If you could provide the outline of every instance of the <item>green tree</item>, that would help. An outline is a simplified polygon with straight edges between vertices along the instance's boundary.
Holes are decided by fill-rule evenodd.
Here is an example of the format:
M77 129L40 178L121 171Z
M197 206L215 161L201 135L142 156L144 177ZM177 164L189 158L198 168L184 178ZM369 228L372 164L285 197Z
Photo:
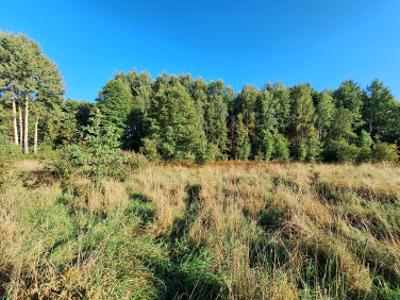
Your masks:
M139 73L132 71L127 74L117 74L116 78L125 80L130 87L132 98L132 108L129 117L129 124L125 142L126 146L136 151L142 146L142 139L148 135L149 125L147 121L147 115L151 99L153 96L152 86L153 82L149 74L146 72Z
M334 117L335 107L333 100L333 98L329 92L323 92L318 95L317 100L316 110L317 120L317 130L319 138L324 140L327 136Z
M38 124L41 118L44 122L50 122L51 113L55 107L61 105L62 101L62 96L64 91L61 77L57 69L56 65L45 56L37 43L23 35L16 35L0 32L0 94L11 93L14 135L15 143L20 143L23 147L25 153L29 153L29 123L30 103L35 107L36 115L34 119L35 129L34 133L35 141L35 149L37 148ZM16 107L18 103L20 113L19 118L19 135L17 124L17 112ZM24 112L22 121L22 105Z
M358 160L360 162L370 162L371 160L371 148L373 144L373 141L369 133L363 129L362 129L359 136L359 145L358 145L360 149L359 151Z
M360 87L355 82L351 80L346 80L348 81L344 81L334 93L333 96L335 101L336 107L346 109L351 112L351 122L353 130L357 129L363 125L363 122L361 112L362 104L363 106L364 97L363 93Z
M271 160L274 149L274 133L276 129L276 121L275 116L273 96L268 90L264 90L257 98L255 105L255 135L253 149L254 153L253 154L254 158L256 156L264 160Z
M290 133L292 154L295 159L301 161L313 161L317 160L320 152L320 141L319 143L317 132L314 126L316 120L315 111L312 98L312 90L308 85L304 84L297 86L292 89L291 98L292 103L291 112Z
M225 90L224 83L220 80L211 82L208 86L207 92L207 96L206 100L203 105L204 119L204 129L207 139L209 143L216 146L218 150L218 157L223 158L227 150L227 124L228 108L224 98Z
M237 129L235 141L234 151L233 155L236 160L247 160L249 157L251 153L251 146L249 138L247 129L243 121L243 116L241 113L238 115L237 124Z
M273 159L280 161L285 161L289 160L289 145L288 141L283 134L278 133L274 133L274 144Z
M97 105L100 111L103 116L103 121L110 125L112 124L116 129L119 136L121 140L128 130L129 120L129 116L133 107L132 102L132 97L129 86L124 81L116 79L112 79L105 85L99 94L97 101Z
M366 121L365 128L374 138L379 139L387 140L393 131L393 126L396 122L395 120L399 117L396 110L398 104L387 87L379 80L374 80L367 88L364 105L362 111L364 120Z
M161 78L155 85L155 94L151 101L148 116L150 124L150 139L155 141L158 152L163 159L170 160L178 159L189 160L194 160L199 147L205 138L204 133L201 128L200 115L196 112L194 104L186 90L176 79Z
M274 114L276 121L277 128L280 133L285 133L289 125L290 115L290 92L282 83L278 83L273 85L269 83L266 88L272 94L274 106Z
M119 136L116 127L109 123L104 121L100 111L97 107L93 112L89 120L89 125L84 129L82 145L68 144L65 153L66 163L71 165L73 169L82 168L90 176L93 181L97 183L105 176L115 176L119 175L119 168L125 160L125 157L121 154Z

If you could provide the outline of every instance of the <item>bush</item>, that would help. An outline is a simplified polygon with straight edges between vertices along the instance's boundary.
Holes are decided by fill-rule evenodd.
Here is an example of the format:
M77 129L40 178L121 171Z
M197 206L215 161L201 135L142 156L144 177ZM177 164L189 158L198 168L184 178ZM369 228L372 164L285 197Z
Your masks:
M142 154L138 153L131 151L133 152L125 152L124 155L126 159L126 164L129 169L134 170L147 165L148 163L149 165L149 160Z
M360 151L359 147L356 146L348 143L348 142L342 139L338 140L330 141L327 145L324 152L324 157L326 161L343 162L353 162L357 161Z
M10 142L4 137L0 136L0 146L1 144L0 151L0 190L10 179L10 168L13 161L14 160L20 155L20 150L17 145L14 144Z
M274 159L281 161L287 161L289 158L289 144L287 139L281 134L276 134L274 137L275 142L275 146L273 156Z
M214 161L219 151L217 146L216 145L205 142L201 142L196 153L195 158L196 163L201 164L203 164Z
M372 149L372 158L374 162L397 162L398 160L398 150L396 145L395 144L391 144L380 142L374 145Z
M140 153L142 153L148 160L153 161L158 161L159 159L159 154L158 154L156 142L153 140L148 138L144 138L142 141L143 145L140 149Z

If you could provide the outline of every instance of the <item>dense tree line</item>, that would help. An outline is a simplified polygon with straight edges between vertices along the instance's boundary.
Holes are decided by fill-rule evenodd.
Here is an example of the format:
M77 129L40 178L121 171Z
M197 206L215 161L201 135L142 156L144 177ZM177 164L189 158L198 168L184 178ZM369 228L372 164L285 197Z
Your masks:
M100 93L97 102L105 123L117 126L121 141L125 149L139 151L150 157L168 160L183 159L202 161L209 161L218 159L259 160L331 161L370 162L378 157L382 151L392 160L397 154L396 144L400 136L400 124L399 120L400 104L381 81L375 80L364 90L352 80L344 81L337 90L316 91L307 83L288 88L280 83L267 85L261 89L251 86L245 86L237 95L220 80L207 83L200 79L194 79L189 75L176 76L163 74L152 81L148 74L133 71L128 73L118 73L108 82Z
M101 89L95 104L63 99L62 80L55 65L41 51L38 45L24 36L0 33L0 134L9 135L16 144L20 144L26 154L29 150L29 134L33 135L35 152L38 139L42 145L54 147L81 142L90 122L89 118L97 109L101 119L101 126L116 133L123 149L142 153L151 159L174 160L191 160L199 162L228 159L251 160L337 161L364 162L383 160L394 160L397 156L396 144L400 144L400 104L381 81L375 80L363 90L358 84L351 80L345 81L335 90L316 91L308 83L286 88L282 83L267 84L261 89L247 85L237 94L221 80L208 82L185 75L176 76L163 73L154 80L145 72L118 73ZM27 118L31 112L34 118Z

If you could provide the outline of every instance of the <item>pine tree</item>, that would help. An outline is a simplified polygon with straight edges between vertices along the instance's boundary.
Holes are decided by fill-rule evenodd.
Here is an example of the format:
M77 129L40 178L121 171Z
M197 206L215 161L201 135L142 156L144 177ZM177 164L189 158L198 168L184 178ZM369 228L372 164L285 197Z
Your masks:
M364 120L366 121L365 128L374 138L386 140L392 131L394 120L398 118L398 115L393 113L396 111L396 105L399 105L394 99L389 89L379 80L374 80L367 88L367 92L365 96L365 100L362 111Z
M119 136L122 142L122 137L127 134L125 133L129 130L128 125L129 116L133 107L132 102L132 96L129 87L126 83L121 80L113 79L108 82L103 88L99 94L97 101L97 105L100 111L103 116L103 122L104 122L115 127Z

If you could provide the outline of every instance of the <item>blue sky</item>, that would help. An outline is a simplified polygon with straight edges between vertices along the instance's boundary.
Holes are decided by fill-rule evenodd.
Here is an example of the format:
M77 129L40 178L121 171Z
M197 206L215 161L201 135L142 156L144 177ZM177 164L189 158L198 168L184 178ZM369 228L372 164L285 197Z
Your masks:
M245 84L251 84L261 87L264 83L282 81L286 86L309 81L316 89L335 88L345 79L354 79L364 87L374 78L382 79L400 99L400 0L289 0L203 1L177 0L163 1L79 0L46 1L36 0L13 1L1 0L0 29L9 31L25 33L40 43L44 52L56 62L63 76L67 91L66 96L77 99L94 100L100 89L116 71L146 70L154 77L164 71L175 74L190 73L195 77L202 77L206 80L222 79L237 91Z

